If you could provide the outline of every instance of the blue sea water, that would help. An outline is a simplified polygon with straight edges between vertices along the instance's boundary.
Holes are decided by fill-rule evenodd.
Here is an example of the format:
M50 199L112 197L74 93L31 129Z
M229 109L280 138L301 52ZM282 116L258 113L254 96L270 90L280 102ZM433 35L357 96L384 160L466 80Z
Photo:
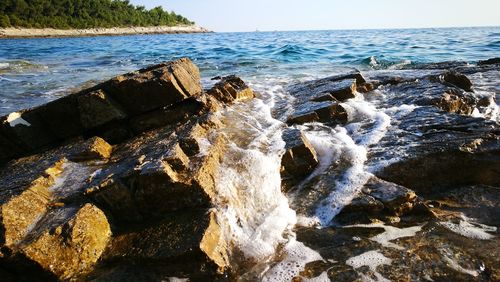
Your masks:
M243 77L260 76L286 77L292 80L300 77L326 75L345 68L372 69L389 69L411 64L459 60L471 62L500 56L500 26L479 28L414 29L382 30L348 30L279 32L225 33L163 35L145 35L71 38L7 39L0 40L0 115L50 101L73 90L87 86L121 73L137 69L144 66L185 56L189 57L199 66L205 82L213 76L235 73Z

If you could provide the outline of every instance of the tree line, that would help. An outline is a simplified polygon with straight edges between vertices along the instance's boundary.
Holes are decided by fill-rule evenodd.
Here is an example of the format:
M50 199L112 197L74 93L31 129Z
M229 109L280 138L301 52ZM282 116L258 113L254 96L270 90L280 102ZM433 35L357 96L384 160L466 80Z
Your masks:
M185 24L189 25L194 23L182 16L174 13L166 11L161 7L157 7L149 10L142 6L134 6L127 0L0 0L0 27L50 28L64 29L77 28L81 29L86 28L109 27L144 26L173 26L181 24Z

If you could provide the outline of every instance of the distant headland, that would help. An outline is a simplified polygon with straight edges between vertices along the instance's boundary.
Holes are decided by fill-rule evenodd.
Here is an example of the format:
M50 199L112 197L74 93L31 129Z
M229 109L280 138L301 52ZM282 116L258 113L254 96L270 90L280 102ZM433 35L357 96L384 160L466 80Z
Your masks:
M0 4L0 37L8 38L17 37L54 37L77 36L114 35L139 34L184 33L194 33L207 32L209 31L198 26L193 22L186 18L173 12L164 11L162 7L156 7L149 10L142 6L135 6L125 0L94 0L90 1L74 0L61 1L57 2L46 0L33 1L29 0L20 0L18 1L7 1Z

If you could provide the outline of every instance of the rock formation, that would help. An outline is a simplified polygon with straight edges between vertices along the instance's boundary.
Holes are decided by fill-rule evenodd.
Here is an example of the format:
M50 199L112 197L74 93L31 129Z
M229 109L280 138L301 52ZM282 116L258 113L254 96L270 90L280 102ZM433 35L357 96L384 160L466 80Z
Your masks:
M216 192L214 181L225 146L224 137L212 137L210 133L222 125L213 114L234 101L254 98L254 92L240 79L233 76L224 78L206 93L202 90L198 68L186 58L126 74L44 105L16 113L15 118L23 122L12 122L12 115L3 118L0 131L3 168L0 173L0 268L15 279L35 279L39 277L61 280L106 280L137 279L149 268L156 268L158 277L181 274L183 267L159 267L187 262L193 267L190 274L208 279L223 275L229 266L228 247L214 213L211 209ZM130 274L131 263L135 270Z

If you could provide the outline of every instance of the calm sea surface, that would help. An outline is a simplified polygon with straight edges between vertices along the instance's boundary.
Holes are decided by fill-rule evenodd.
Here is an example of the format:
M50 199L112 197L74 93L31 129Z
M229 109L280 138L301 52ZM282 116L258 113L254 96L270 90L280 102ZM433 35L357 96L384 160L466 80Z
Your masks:
M109 78L117 74L137 69L144 66L185 56L190 57L200 67L205 83L213 76L235 73L247 79L274 76L293 80L310 76L317 77L347 68L370 69L396 69L403 65L455 60L475 61L500 56L500 27L481 28L382 30L307 31L291 32L221 33L205 34L155 35L74 38L12 39L0 40L0 115L52 100L71 91Z

